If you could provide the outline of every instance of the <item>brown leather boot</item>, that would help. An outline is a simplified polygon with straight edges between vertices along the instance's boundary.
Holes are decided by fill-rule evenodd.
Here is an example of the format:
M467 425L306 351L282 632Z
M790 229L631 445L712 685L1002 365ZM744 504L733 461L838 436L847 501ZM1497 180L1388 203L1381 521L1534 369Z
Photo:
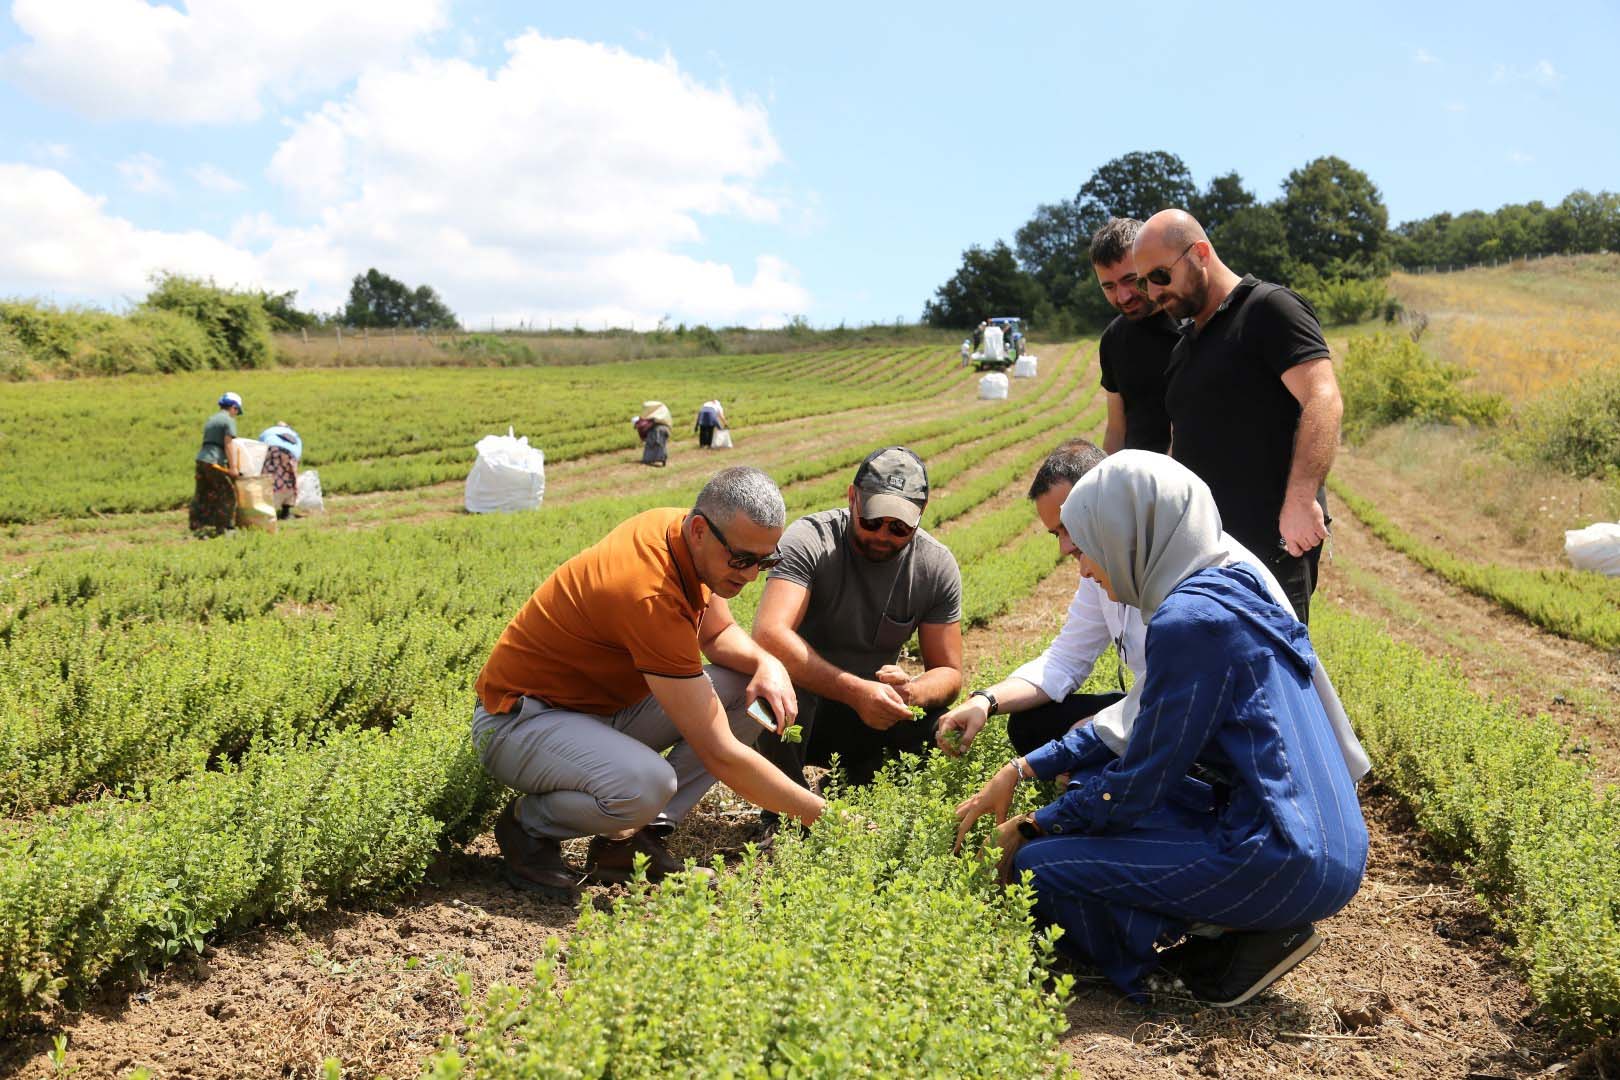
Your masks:
M587 881L610 884L628 881L633 877L634 857L638 852L648 857L646 875L648 880L655 882L682 869L684 862L673 855L652 827L643 827L627 839L615 840L599 835L593 838L588 849L586 864Z
M504 808L494 827L494 835L503 858L503 869L508 882L516 888L537 893L550 899L571 903L577 901L581 874L563 857L559 842L553 839L534 836L522 828L515 816L515 797Z

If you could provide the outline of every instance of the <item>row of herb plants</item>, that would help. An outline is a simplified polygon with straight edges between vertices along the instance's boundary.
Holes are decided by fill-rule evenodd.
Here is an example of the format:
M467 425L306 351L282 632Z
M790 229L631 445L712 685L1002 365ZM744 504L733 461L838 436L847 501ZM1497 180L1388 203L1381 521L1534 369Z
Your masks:
M1383 542L1454 584L1519 615L1550 632L1604 649L1620 649L1620 582L1594 572L1558 569L1526 569L1465 560L1400 528L1369 501L1349 490L1342 480L1330 476L1329 485L1337 497Z

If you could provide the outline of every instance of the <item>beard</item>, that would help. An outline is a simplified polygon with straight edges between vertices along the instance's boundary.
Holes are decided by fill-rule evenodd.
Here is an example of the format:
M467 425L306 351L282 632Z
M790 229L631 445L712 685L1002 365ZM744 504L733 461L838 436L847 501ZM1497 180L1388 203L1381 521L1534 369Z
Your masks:
M1166 293L1161 295L1161 309L1178 320L1192 318L1202 311L1209 297L1209 276L1207 270L1199 269L1195 275L1191 276L1186 290L1181 293Z
M895 558L905 549L907 542L895 542L887 538L880 543L875 543L871 540L862 537L852 522L848 535L852 545L860 555L872 562L885 562Z

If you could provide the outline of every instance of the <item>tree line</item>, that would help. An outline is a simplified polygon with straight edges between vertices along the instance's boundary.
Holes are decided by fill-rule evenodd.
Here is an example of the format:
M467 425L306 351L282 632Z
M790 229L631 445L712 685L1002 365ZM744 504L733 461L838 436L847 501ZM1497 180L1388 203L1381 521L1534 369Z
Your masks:
M1179 156L1164 151L1131 152L1100 165L1072 197L1039 206L1014 235L1014 241L969 246L958 269L924 306L923 321L935 326L966 329L991 315L1021 315L1044 329L1060 334L1103 326L1114 314L1095 284L1088 249L1091 236L1111 217L1147 218L1162 208L1184 207L1202 223L1223 260L1235 269L1309 293L1373 291L1393 267L1471 262L1530 254L1585 252L1620 248L1620 194L1575 191L1555 208L1536 202L1456 215L1440 214L1391 228L1381 192L1366 173L1336 156L1322 156L1288 173L1275 200L1261 201L1234 171L1211 178L1201 190Z
M262 291L258 294L274 330L282 332L330 326L373 328L456 329L460 326L459 319L432 287L424 284L413 289L401 281L374 268L353 277L347 304L339 311L326 315L300 310L296 305L297 290L277 293Z

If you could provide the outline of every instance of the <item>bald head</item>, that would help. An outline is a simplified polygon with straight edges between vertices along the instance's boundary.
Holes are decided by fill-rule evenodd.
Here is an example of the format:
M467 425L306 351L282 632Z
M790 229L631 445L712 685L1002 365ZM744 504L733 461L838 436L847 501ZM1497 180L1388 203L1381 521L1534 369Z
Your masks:
M1133 243L1132 257L1139 285L1150 302L1176 319L1197 318L1201 321L1229 290L1236 279L1218 258L1203 228L1195 218L1184 210L1168 209L1155 214L1142 227Z
M1195 242L1209 243L1207 234L1200 224L1192 215L1181 209L1166 209L1155 214L1141 227L1134 245L1139 251L1145 244L1164 248L1172 248L1179 252Z

